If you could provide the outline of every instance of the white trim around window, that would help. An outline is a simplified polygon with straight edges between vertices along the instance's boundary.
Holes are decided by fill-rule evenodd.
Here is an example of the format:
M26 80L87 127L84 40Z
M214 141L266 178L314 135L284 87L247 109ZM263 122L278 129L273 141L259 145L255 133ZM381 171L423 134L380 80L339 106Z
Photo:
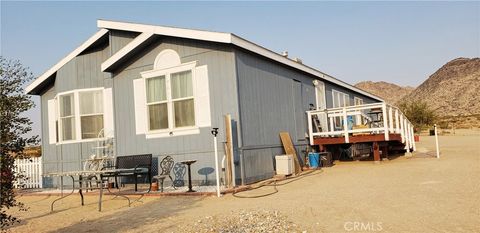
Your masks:
M354 99L354 104L355 106L359 105L363 105L364 103L363 99L355 96Z
M343 107L350 106L350 102L349 95L345 93L332 89L332 104L333 108Z
M136 135L144 135L148 139L175 136L199 134L202 127L211 127L210 97L209 90L209 78L207 65L197 66L197 61L182 63L179 54L175 51L171 49L165 49L158 54L154 63L153 69L149 71L145 71L140 73L141 78L134 79L133 83L135 118L135 131Z
M49 132L50 144L64 144L84 142L90 142L98 140L97 136L103 128L105 136L111 136L113 132L113 109L111 89L102 87L98 88L94 88L80 89L63 92L57 94L54 99L50 100L48 105L49 127ZM90 92L92 95L85 95ZM67 128L65 124L70 124ZM82 129L82 121L84 125Z
M315 89L316 110L321 110L326 109L326 91L324 82L318 80L314 80L313 82Z
M146 138L153 138L194 134L199 134L199 130L195 108L196 97L195 78L195 73L196 61L192 62L184 63L173 67L156 70L142 72L141 75L145 82L146 118ZM188 93L183 93L179 96L175 96L174 90L174 81L175 75L180 75L185 73L188 72L184 78L186 78ZM186 120L185 126L177 126L178 123L176 115L176 104L183 103L187 103L189 110L186 117L189 120ZM156 120L152 118L150 108L157 108L160 115L161 114L166 114L162 117L163 121L167 120L167 122L162 122L157 125L153 126L152 122ZM159 97L150 97L151 101L149 98L149 80L160 89L165 89L158 92L162 92ZM152 81L157 78L158 82Z

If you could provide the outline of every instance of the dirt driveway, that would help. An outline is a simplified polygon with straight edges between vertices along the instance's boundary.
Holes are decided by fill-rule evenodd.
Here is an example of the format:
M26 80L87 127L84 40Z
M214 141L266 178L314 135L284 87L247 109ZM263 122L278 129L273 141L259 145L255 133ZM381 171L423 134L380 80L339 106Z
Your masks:
M429 158L434 146L433 137L421 137L421 142L416 145L420 152L412 158L401 157L376 164L372 162L344 162L277 187L278 193L259 198L242 198L227 195L221 198L211 197L144 197L133 203L133 207L127 208L125 200L108 197L102 213L97 212L96 197L88 196L84 207L80 207L78 195L68 198L60 204L57 212L49 214L49 204L55 197L37 196L26 196L19 198L31 208L27 213L14 213L24 220L13 228L13 232L177 232L179 228L210 216L228 215L235 211L264 209L279 212L307 232L340 232L373 231L396 232L478 232L480 224L480 136L442 136L440 140L442 150L441 159ZM237 194L243 197L249 197L271 193L275 188L269 186Z

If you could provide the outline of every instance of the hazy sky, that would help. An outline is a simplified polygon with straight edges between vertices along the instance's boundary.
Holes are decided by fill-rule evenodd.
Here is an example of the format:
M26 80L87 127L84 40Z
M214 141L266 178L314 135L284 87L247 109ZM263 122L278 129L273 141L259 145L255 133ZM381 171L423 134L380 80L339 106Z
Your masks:
M97 31L96 19L105 19L219 31L230 32L277 52L288 50L290 57L300 57L305 64L316 68L337 78L352 84L363 80L386 81L402 85L417 86L446 62L457 57L480 57L480 2L302 2L97 2L9 2L1 1L1 56L12 59L18 59L36 75L40 75ZM33 133L40 134L40 114L38 107L27 114L35 121Z

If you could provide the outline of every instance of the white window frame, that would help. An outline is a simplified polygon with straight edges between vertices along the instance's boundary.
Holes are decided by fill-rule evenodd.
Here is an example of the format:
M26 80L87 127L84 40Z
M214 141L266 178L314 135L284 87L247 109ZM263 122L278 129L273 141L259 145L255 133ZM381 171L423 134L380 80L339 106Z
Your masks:
M102 92L102 96L104 96L104 92L105 88L101 87L99 88L94 88L78 89L59 93L55 96L57 112L56 116L58 125L57 130L57 144L65 144L83 142L87 142L96 141L103 138L96 138L82 139L81 124L81 116L96 115L101 115L99 114L88 114L80 115L80 102L79 93L83 92L100 91ZM60 97L64 95L68 95L69 94L73 94L75 126L75 138L71 140L62 140L63 137L62 132L62 124L60 118ZM102 101L103 113L102 112L103 120L103 124L105 127L105 107Z
M326 95L326 90L324 82L318 80L314 80L313 85L314 83L315 91L316 109L318 110L322 110L326 108L327 108ZM321 104L319 100L322 99L323 103L324 106L320 106ZM319 95L322 93L322 96Z
M363 99L355 96L354 99L354 106L361 105L365 104L364 103Z
M333 108L338 108L350 106L350 102L349 95L343 92L342 92L332 89L332 104ZM344 105L342 106L335 106L335 95L338 95L340 100L340 97L343 97Z
M332 89L332 104L333 108L341 108L345 107L350 106L350 102L349 95L343 92L336 90ZM342 117L339 116L334 118L334 127L337 128L343 128L343 124ZM343 98L343 106L336 106L335 100L336 95L338 95L338 99Z
M194 117L194 126L179 127L175 127L174 118L174 112L173 103L177 101L189 99L193 99L195 105L196 88L195 87L195 75L196 61L185 63L176 66L162 69L147 71L140 73L143 79L145 79L145 96L147 93L147 79L156 77L165 76L166 88L166 94L167 100L149 103L145 102L146 106L146 137L149 138L162 137L174 135L180 135L197 134L199 133L198 120L196 115ZM190 71L192 76L193 95L190 97L180 98L173 100L171 90L171 74L183 72L186 71ZM168 120L168 128L164 129L150 130L150 118L149 113L148 106L152 104L164 103L167 102ZM195 108L194 110L194 115L196 113Z

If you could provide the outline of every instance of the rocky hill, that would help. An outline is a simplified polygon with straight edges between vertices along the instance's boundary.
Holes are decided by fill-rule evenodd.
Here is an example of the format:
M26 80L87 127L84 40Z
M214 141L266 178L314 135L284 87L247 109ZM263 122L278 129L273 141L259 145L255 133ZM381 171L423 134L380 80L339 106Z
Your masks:
M393 84L385 82L373 82L369 81L361 82L355 85L357 87L380 97L393 104L397 104L403 101L425 101L436 114L439 117L438 122L446 127L450 127L454 126L460 128L480 127L480 58L457 58L445 64L420 85L416 88L408 87L403 87Z
M403 99L407 100L414 101L421 100L426 101L429 105L440 117L462 116L480 115L480 58L457 58L447 63L438 70L412 92Z
M404 87L394 84L382 81L378 82L366 81L355 84L355 87L359 88L380 97L389 103L394 104L412 92L415 88L408 86Z

